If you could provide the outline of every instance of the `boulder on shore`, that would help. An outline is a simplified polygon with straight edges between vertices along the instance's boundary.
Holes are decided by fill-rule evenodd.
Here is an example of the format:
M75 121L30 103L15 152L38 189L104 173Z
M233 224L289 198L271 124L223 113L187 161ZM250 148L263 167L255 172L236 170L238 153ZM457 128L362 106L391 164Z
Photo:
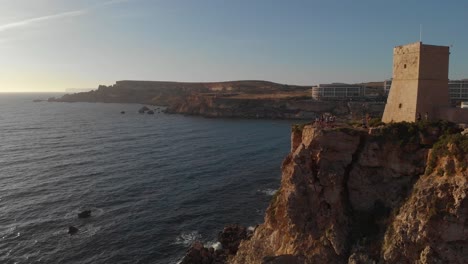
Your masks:
M239 247L240 242L245 239L249 239L252 234L252 231L249 231L246 227L236 224L230 224L232 225L227 225L223 230L223 231L218 234L218 240L221 244L223 248L223 249L228 250L228 254L234 255L236 254Z
M181 264L206 264L204 263L217 264L225 263L229 255L235 255L238 249L240 242L245 239L249 239L253 232L244 227L236 224L233 225L227 225L222 232L218 233L218 241L222 244L222 249L216 249L216 250L212 247L208 248L198 241L194 242L188 250L185 256L181 262Z
M137 111L141 114L142 114L150 110L147 106L144 106Z
M78 214L78 218L89 218L91 215L91 210L87 210L83 211L79 213Z
M153 110L149 110L148 112L147 110L147 114L153 115L154 113L154 111Z
M215 250L211 247L207 249L201 242L197 241L191 245L182 261L179 263L184 264L203 264L207 263L214 264L221 264L226 263L227 256L226 251L222 250Z
M73 226L69 226L68 230L68 234L71 235L72 235L76 234L79 230L79 229Z

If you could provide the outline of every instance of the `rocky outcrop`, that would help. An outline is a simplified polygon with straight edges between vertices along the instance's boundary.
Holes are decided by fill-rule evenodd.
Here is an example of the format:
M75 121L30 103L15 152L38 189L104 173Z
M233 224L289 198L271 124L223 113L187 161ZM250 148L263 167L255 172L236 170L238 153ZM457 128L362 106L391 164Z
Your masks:
M263 224L259 225L250 239L242 242L236 255L228 263L450 263L466 263L468 259L467 249L468 231L468 187L467 183L468 139L458 134L456 143L442 138L432 147L422 142L424 137L433 133L436 124L392 124L370 134L367 130L346 128L324 129L308 125L292 133L292 151L283 162L281 186L268 207ZM457 129L439 128L437 135L455 133Z
M83 211L79 213L78 214L78 218L87 218L91 217L91 210L87 210Z
M399 208L387 229L382 249L382 257L385 262L394 263L468 263L468 146L467 136L465 140L456 144L450 143L437 146L431 151L427 173L418 180L406 202ZM438 157L437 152L444 148L447 152Z
M212 247L205 247L202 243L198 241L194 242L188 250L186 254L180 264L211 264L226 263L227 258L236 254L240 243L243 240L248 240L252 234L252 231L248 230L246 227L235 224L227 225L218 235L218 241L221 245L221 248L215 249Z
M69 226L68 230L68 234L71 235L75 235L79 230L79 229L73 226Z
M151 110L146 106L141 107L138 111L138 113L142 114L145 113L145 112Z
M384 108L384 103L362 103L338 101L317 101L309 99L299 98L250 98L222 95L210 95L196 94L188 96L167 108L166 112L193 115L199 115L207 117L229 117L252 118L267 118L290 119L312 119L324 113L328 113L342 117L347 117L356 116L360 119L363 113L369 113L374 117L380 117Z
M315 117L317 112L321 111L333 110L333 107L328 104L315 104L318 111L313 111L311 108L314 104L310 102L306 103L296 100L290 98L286 99L252 98L234 98L230 96L218 96L196 95L192 95L187 97L175 104L171 105L166 109L166 113L172 113L192 115L200 115L206 117L233 117L240 118L297 119L311 119Z
M216 250L213 248L207 248L200 242L198 241L193 243L187 252L180 264L221 264L226 262L227 256L224 250Z
M234 224L236 225L227 225L223 230L223 231L218 234L218 240L221 244L222 248L225 250L228 255L235 255L242 240L248 240L252 234L252 231L249 231L246 227Z

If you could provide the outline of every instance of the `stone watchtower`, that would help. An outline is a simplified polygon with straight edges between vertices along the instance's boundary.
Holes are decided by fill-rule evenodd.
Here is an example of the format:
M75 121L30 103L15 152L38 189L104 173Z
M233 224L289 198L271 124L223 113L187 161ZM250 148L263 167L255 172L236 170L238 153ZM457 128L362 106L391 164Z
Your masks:
M448 74L449 52L449 47L443 46L426 45L420 42L394 47L393 68L393 78L382 121L386 123L394 121L399 122L403 121L412 122L416 121L417 113L421 113L423 120L427 112L429 120L435 120L439 108L449 107Z

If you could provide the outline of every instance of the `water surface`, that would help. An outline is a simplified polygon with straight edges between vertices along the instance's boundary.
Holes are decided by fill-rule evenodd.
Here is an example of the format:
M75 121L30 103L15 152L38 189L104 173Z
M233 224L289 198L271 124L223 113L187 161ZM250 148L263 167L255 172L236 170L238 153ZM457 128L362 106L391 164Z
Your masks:
M218 232L225 224L236 223L251 226L262 222L264 213L273 192L279 186L281 161L289 151L290 121L223 119L210 119L158 113L154 115L141 115L136 112L141 105L88 103L31 103L32 99L50 95L18 94L0 94L0 263L177 263L194 239L209 243L214 242ZM92 209L92 218L79 220L76 213L86 209ZM67 233L69 224L78 227L78 234L70 237Z

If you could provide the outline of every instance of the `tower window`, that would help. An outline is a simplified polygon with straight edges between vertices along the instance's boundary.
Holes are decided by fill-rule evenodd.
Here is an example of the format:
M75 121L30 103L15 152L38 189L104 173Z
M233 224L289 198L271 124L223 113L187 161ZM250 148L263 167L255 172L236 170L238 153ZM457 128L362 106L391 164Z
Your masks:
M402 108L402 104L400 102L399 106L400 110Z
M407 66L405 63L404 66L405 70Z

